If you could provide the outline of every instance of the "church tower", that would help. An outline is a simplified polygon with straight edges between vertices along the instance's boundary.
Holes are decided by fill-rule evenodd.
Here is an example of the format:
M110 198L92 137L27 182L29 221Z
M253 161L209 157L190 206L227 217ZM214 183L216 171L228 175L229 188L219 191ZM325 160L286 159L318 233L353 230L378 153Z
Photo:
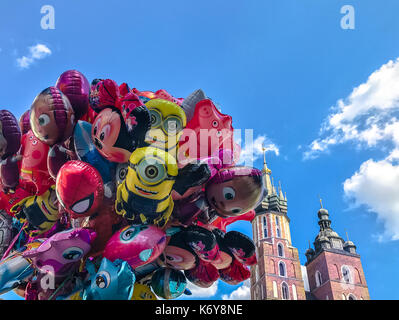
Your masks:
M264 161L263 175L265 190L264 198L262 202L255 210L256 216L252 222L253 236L257 252L258 264L251 267L251 300L258 300L274 299L285 300L306 300L300 264L298 254L298 250L292 244L289 224L290 220L287 215L287 197L284 195L280 184L277 192L271 177L271 171L267 166L265 156Z
M309 248L305 254L307 258L306 267L309 283L310 293L311 299L322 300L370 300L369 293L362 266L359 253L357 253L355 244L347 239L346 243L331 227L331 219L330 221L328 210L324 209L320 199L321 207L318 214L320 230L314 242L314 248Z

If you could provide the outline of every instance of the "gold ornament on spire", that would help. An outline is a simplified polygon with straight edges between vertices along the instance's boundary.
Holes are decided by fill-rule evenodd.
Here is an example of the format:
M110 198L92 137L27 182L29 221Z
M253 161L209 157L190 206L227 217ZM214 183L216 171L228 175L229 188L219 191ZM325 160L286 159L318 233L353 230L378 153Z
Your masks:
M321 199L320 195L319 194L319 196L320 208L323 209L322 197Z

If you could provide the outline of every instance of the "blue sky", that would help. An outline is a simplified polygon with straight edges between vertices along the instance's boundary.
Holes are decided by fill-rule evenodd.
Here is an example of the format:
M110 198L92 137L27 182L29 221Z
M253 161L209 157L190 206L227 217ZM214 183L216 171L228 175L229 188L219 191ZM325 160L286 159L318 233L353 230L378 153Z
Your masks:
M301 263L305 262L304 252L318 232L317 215L320 193L325 207L329 209L333 228L345 238L345 230L358 247L372 299L398 299L399 229L399 202L394 198L399 185L397 112L399 105L398 71L399 43L398 1L350 0L221 1L204 1L179 0L161 1L139 0L110 2L104 0L69 1L3 0L0 5L0 107L11 110L18 116L29 107L37 93L54 83L62 71L78 68L90 81L94 78L110 78L144 90L165 89L176 96L183 97L200 87L221 106L223 112L232 115L234 128L253 129L257 143L266 142L279 151L266 153L276 184L280 180L288 198L288 214L290 218L293 243L300 251ZM340 25L342 5L355 6L355 30L343 30ZM42 5L53 5L55 9L55 30L41 30ZM218 299L239 288L220 283L214 295L207 298ZM238 223L233 227L250 235L251 231L249 223ZM255 166L262 167L260 153L255 153ZM29 51L38 44L44 45L47 50ZM18 62L27 61L22 69Z

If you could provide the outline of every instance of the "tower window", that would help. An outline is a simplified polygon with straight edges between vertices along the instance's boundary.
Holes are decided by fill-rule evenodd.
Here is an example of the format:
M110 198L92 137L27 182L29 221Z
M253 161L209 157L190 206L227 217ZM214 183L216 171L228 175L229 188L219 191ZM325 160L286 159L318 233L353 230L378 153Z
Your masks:
M284 300L288 300L289 298L289 291L288 286L284 281L282 284L282 299Z
M316 286L317 287L322 286L320 285L324 282L322 282L322 278L321 273L317 270L315 274Z
M263 218L263 224L264 238L267 238L268 237L267 226L267 220L265 216Z
M350 270L348 266L342 266L342 271L343 279L345 282L346 283L352 283L352 278Z
M280 230L277 226L276 230L276 234L279 239L281 237Z
M277 215L276 218L276 226L279 227L280 225L279 221L279 217Z
M280 262L279 265L279 275L283 277L287 276L286 275L286 271L285 264L282 262Z
M284 257L284 249L282 244L280 242L278 245L278 254L280 257Z
M352 294L351 293L348 297L348 300L356 300L356 297Z

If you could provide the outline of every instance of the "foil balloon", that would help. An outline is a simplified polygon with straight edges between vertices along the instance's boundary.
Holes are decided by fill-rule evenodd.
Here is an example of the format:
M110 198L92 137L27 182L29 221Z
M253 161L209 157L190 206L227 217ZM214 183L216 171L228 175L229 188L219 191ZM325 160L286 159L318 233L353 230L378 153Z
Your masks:
M37 248L24 253L22 257L31 259L34 267L43 272L51 274L57 277L63 277L68 275L78 267L80 263L80 259L84 258L90 249L91 243L97 234L86 229L79 228L77 229L72 229L57 233L46 240Z
M89 101L90 85L88 81L84 75L80 72L76 70L68 70L61 74L57 81L55 86L68 97L74 111L77 120L83 117L88 111Z
M164 231L152 225L132 225L121 229L112 236L108 242L103 253L104 257L112 261L119 259L121 259L129 263L132 268L136 268L142 265L150 263L156 259L164 251L166 244L166 235Z
M96 105L99 112L94 122L92 132L92 139L99 152L107 159L113 162L124 163L128 161L131 152L144 144L145 135L151 124L149 111L136 94L131 91L122 96L119 88L114 81L107 79L98 82L95 90L97 93Z
M226 232L227 225L228 226L234 222L239 221L247 221L251 222L255 217L255 214L256 216L255 210L251 210L240 216L234 216L225 218L219 217L218 217L213 221L212 221L211 225L225 232Z
M152 292L150 287L146 285L138 283L137 282L134 286L134 289L133 294L131 300L157 300L157 298L153 292Z
M172 154L176 158L177 147L179 140L186 125L186 116L183 110L180 106L173 102L161 99L153 99L146 103L146 104L151 116L151 128L147 133L145 140L146 143L153 147L159 148Z
M3 191L7 193L10 189L14 190L18 184L19 176L19 167L17 159L14 155L19 151L21 144L21 131L17 120L12 113L6 110L0 110L0 156L1 160L0 165L0 183Z
M169 93L165 90L164 89L160 89L155 92L155 96L156 98L166 100L174 103L180 106L182 103L184 99L182 98L176 98L174 97Z
M77 120L74 111L68 98L57 87L49 87L41 92L33 101L30 112L30 124L33 132L40 141L51 146L57 143L63 142L70 138Z
M221 263L221 256L219 251L219 247L215 236L212 232L202 227L198 226L191 226L185 229L184 234L185 240L192 249L198 256L202 261L213 263Z
M186 242L184 230L172 235L163 253L161 254L160 258L164 265L170 268L178 270L188 270L194 268L196 264L198 259L195 253Z
M30 130L27 134L23 135L21 142L22 146L21 151L22 159L21 163L20 182L20 186L32 194L37 194L39 195L47 191L54 182L48 171L47 160L49 150L49 146L40 141Z
M219 216L224 217L239 216L255 208L261 200L263 192L262 175L261 171L257 169L249 167L231 167L222 169L206 183L205 191L206 197L211 209L215 211Z
M121 163L127 162L131 153L136 147L130 137L122 116L122 115L118 109L110 108L106 108L97 115L92 128L92 141L101 155L109 161Z
M233 231L226 232L224 239L225 244L229 249L232 253L237 261L242 264L248 266L255 265L257 262L256 256L255 245L253 241L247 236L237 231Z
M197 103L193 117L187 124L179 143L180 147L178 156L179 162L188 158L190 159L205 158L217 153L220 148L233 150L234 146L232 119L229 115L222 114L210 99L204 99Z
M103 258L100 266L96 273L93 263L88 260L86 263L86 267L90 274L90 279L87 286L83 289L82 296L83 300L130 300L133 294L135 279L135 275L128 263L122 260L118 259L113 262L109 261L107 258Z
M57 176L58 172L63 165L70 160L71 160L70 151L68 150L63 146L59 144L54 144L50 149L48 153L47 164L48 169L49 173L53 180L55 180Z
M31 131L30 122L30 110L26 110L22 115L19 120L19 126L22 134L26 134L30 129Z
M15 288L23 281L27 280L34 272L34 268L28 259L23 257L24 252L34 250L40 246L43 240L36 240L20 248L11 254L6 258L0 261L0 295Z
M56 186L57 196L61 205L71 218L82 220L80 226L90 229L96 232L97 236L91 246L90 254L94 256L100 254L104 249L107 242L115 230L119 229L122 218L115 213L113 204L114 198L106 199L104 195L104 185L100 174L94 167L87 163L77 160L66 162L57 175Z
M25 230L32 236L40 235L52 228L60 218L60 214L58 210L58 202L54 186L53 186L40 196L30 196L17 203L11 208L11 212L15 214L16 218L23 222L27 221L29 223Z
M194 115L195 110L195 106L196 106L198 102L207 98L203 90L199 89L193 92L188 96L184 99L181 105L182 108L185 112L187 119L188 122L190 122Z
M184 271L184 273L187 279L188 280L195 285L202 288L208 288L213 285L215 281L219 280L219 273L217 268L210 263L200 260L196 266L192 269Z
M165 299L173 299L177 298L183 294L186 289L187 283L186 279L183 272L169 268L161 268L154 273L151 280L151 286L153 290L156 295Z
M31 197L32 195L31 193L22 188L17 188L15 192L13 193L9 193L7 194L3 192L0 192L0 208L5 211L8 215L13 216L16 214L10 210L16 205L14 204L22 202L25 199Z
M171 193L178 171L176 160L168 153L160 149L151 147L143 147L135 150L131 155L129 161L129 166L125 182L119 185L117 191L117 197L115 205L117 213L137 224L154 224L162 228L168 221L173 209L173 201L171 197Z
M89 216L98 211L99 207L102 203L104 195L104 186L101 176L97 170L87 163L77 160L73 161L70 161L62 166L58 173L56 181L56 191L59 202L71 218L75 219Z
M115 169L115 164L105 159L100 153L95 146L91 138L92 125L90 123L83 121L78 121L75 127L73 135L74 146L74 150L79 160L83 161L91 165L98 170L105 184L113 180L113 173Z
M251 273L250 273L249 269L242 265L238 260L234 259L233 259L232 263L227 268L220 270L219 271L219 275L221 280L227 283L232 285L236 285L250 278Z
M14 115L10 112L6 110L0 110L0 156L2 160L17 153L20 147L21 133L18 122Z

